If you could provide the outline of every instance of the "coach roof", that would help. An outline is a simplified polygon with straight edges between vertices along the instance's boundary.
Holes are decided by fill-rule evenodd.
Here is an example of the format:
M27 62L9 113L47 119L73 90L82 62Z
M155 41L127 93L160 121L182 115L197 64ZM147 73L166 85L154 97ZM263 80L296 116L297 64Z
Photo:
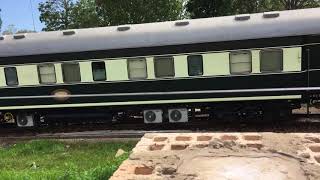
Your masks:
M320 34L320 8L306 9L252 14L211 18L154 23L105 27L59 31L33 33L13 36L9 35L0 38L0 57L21 56L27 55L48 54L89 51L119 49L146 47L187 44L213 42L253 39L277 37L316 34Z

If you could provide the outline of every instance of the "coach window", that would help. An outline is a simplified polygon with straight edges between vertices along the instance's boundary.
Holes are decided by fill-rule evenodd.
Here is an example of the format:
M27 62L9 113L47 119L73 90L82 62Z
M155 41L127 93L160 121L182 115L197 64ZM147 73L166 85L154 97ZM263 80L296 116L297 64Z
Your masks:
M103 61L99 62L92 62L92 66L93 80L96 81L105 81L106 79L106 69L105 62L101 62Z
M191 55L187 57L188 65L188 72L189 76L196 76L203 75L203 59L202 55Z
M267 49L265 50L261 50L260 53L260 71L263 72L281 72L283 69L283 53L282 49Z
M4 69L6 81L6 84L9 86L13 86L18 85L18 79L16 67L5 67Z
M45 84L49 84L56 83L56 77L54 64L45 64L41 65L38 65L38 71L40 82L41 83Z
M64 63L63 65L62 63L63 78L64 82L68 82L66 83L73 82L79 82L81 81L80 68L79 63Z
M174 58L171 56L164 56L162 57L156 57L154 58L154 62L155 76L158 77L174 77L175 74L174 69Z
M231 52L230 55L230 73L233 74L247 74L252 72L252 56L250 51L239 51L237 52Z
M128 73L129 79L146 79L147 77L147 68L146 59L144 58L134 58L132 59L128 59Z

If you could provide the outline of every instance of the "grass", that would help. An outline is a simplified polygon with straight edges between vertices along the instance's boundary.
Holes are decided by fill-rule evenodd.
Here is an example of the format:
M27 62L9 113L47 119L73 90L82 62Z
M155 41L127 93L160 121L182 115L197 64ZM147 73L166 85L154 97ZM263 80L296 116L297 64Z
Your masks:
M0 180L37 180L50 179L54 180L58 179L65 180L75 180L82 179L86 180L99 179L108 179L123 161L128 157L128 153L116 158L115 157L116 152L120 148L128 152L133 148L136 142L74 142L70 143L51 140L38 140L34 141L19 143L6 147L0 147Z

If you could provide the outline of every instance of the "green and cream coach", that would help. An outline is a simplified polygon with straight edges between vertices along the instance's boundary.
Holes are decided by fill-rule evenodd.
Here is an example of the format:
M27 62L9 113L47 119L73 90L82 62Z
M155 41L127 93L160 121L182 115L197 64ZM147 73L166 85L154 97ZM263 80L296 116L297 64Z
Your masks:
M270 117L287 117L293 108L299 108L302 103L318 101L320 86L320 23L320 8L251 14L212 18L107 27L11 35L0 37L0 100L1 122L16 122L19 127L30 127L44 121L68 117L83 120L99 118L122 120L137 115L143 117L145 123L185 123L193 120L195 110L209 112L211 120L231 115L235 118L249 118L264 120Z

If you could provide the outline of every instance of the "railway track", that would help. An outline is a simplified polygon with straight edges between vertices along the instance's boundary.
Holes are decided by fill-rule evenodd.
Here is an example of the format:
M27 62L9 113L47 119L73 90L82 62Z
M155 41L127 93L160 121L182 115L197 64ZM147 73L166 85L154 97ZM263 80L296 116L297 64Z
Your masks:
M8 126L0 128L0 139L55 139L99 138L141 138L145 133L156 132L178 132L176 131L185 132L204 132L208 131L213 132L276 132L315 133L320 132L320 115L311 115L308 119L304 115L295 115L291 121L279 122L245 122L225 121L217 122L206 120L208 121L201 121L185 124L155 124L151 125L141 124L87 124L50 127L45 128L25 129L17 128Z

